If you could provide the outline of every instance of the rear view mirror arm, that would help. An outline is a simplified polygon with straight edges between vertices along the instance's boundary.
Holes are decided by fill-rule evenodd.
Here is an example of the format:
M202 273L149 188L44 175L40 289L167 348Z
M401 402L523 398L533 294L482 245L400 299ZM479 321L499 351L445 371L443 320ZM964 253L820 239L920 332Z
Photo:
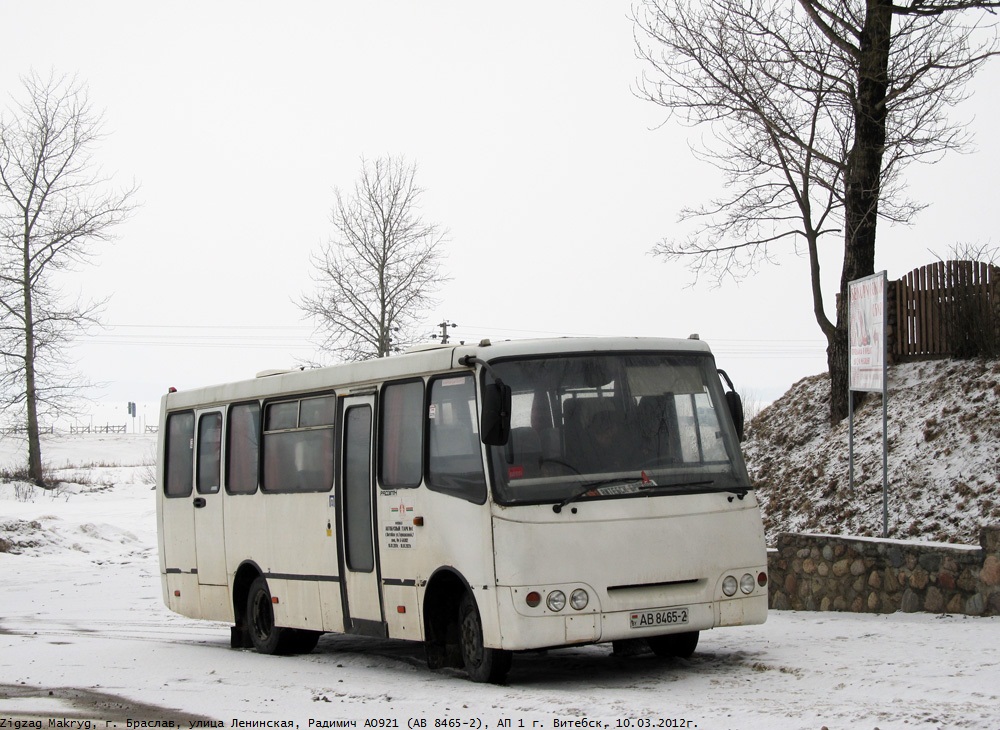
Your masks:
M509 436L511 411L511 391L496 374L489 363L473 355L468 355L458 359L458 363L463 366L472 367L478 364L493 378L492 392L483 391L483 398L480 431L480 437L484 444L491 445L506 445Z
M721 369L717 369L717 373L724 379L729 389L725 394L727 404L739 441L742 442L745 437L745 418L742 400L738 393L736 392L733 384L727 373Z

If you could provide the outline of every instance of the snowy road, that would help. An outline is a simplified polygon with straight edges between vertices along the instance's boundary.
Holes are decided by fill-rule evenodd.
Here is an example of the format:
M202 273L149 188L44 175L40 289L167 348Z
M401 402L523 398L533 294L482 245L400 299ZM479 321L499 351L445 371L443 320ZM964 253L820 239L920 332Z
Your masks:
M689 661L663 662L648 654L621 659L602 646L516 656L507 687L473 685L458 672L431 672L425 667L420 647L409 643L326 636L312 656L278 658L229 649L227 626L194 622L168 613L160 604L153 552L146 550L127 559L96 564L50 556L0 556L4 587L0 634L0 718L89 718L103 723L130 719L171 720L212 719L231 727L233 720L289 720L307 729L311 720L394 719L402 726L411 719L472 721L493 729L509 718L515 727L556 728L561 721L589 720L611 728L694 726L701 728L787 728L1000 727L1000 620L898 614L890 616L772 612L767 625L704 633L698 653Z

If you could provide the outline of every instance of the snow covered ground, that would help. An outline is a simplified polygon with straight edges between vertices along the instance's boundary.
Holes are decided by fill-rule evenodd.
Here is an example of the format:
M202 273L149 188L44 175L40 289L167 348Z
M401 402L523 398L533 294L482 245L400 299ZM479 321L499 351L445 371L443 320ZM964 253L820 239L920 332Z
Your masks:
M507 686L472 684L459 671L428 671L421 647L403 642L325 635L314 654L295 657L271 657L230 649L227 625L192 621L168 612L162 604L156 554L154 494L151 490L152 437L136 436L62 437L47 445L46 460L81 483L48 494L13 484L0 484L0 537L13 552L0 552L0 727L72 727L71 720L92 720L91 728L126 727L129 718L190 727L189 721L272 722L258 727L334 727L339 720L390 721L374 727L438 728L527 728L806 728L1000 727L1000 619L901 613L886 616L827 613L772 612L766 625L706 632L691 660L662 661L648 654L622 658L599 646L516 656ZM0 439L0 469L18 460L18 443Z

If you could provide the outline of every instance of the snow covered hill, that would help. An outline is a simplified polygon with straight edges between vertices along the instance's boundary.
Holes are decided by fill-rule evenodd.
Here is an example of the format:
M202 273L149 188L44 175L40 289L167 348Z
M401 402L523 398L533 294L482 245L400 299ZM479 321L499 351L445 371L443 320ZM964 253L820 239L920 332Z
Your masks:
M978 545L980 526L1000 521L1000 360L943 360L902 364L890 368L888 376L888 521L890 537ZM744 449L753 482L758 486L769 544L782 532L812 531L855 536L882 536L882 400L875 393L855 413L855 484L851 490L848 477L848 421L829 427L829 378L824 374L799 380L785 395L760 412L750 425Z

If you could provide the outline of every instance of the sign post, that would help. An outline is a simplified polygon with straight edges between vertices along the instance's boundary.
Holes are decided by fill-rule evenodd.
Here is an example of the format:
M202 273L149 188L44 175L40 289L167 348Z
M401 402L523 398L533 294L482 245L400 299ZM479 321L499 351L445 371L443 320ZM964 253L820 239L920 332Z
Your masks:
M849 483L852 493L854 485L853 440L854 409L853 396L854 391L880 392L882 396L882 466L883 538L888 538L887 467L887 369L886 310L887 288L886 271L849 282L848 286L849 360Z

